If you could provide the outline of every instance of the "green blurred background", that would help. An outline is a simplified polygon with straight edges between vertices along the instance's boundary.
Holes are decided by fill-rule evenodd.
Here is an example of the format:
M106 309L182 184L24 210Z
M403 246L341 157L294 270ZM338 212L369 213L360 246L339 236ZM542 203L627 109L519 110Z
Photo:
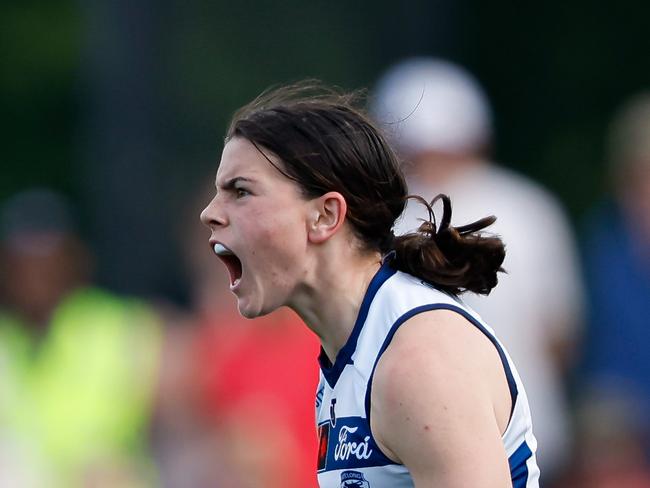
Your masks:
M591 2L586 0L534 2L450 0L391 2L384 0L306 2L297 0L224 2L201 0L115 0L3 0L0 4L0 105L3 110L2 125L0 202L18 190L34 186L51 186L71 196L81 209L83 227L98 256L98 281L119 291L184 300L184 279L179 262L179 237L188 201L215 171L227 119L236 108L270 85L312 76L346 88L370 87L388 65L408 55L437 55L465 65L485 86L496 113L495 159L536 178L560 197L576 225L607 189L604 142L607 125L616 108L629 96L650 85L650 41L647 33L650 8L648 1Z

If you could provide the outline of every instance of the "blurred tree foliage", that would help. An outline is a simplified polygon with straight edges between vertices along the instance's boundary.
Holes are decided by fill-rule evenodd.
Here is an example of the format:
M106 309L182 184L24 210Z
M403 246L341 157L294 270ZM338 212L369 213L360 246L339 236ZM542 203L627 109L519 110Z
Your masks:
M74 1L20 0L3 0L0 4L0 105L3 109L0 124L3 142L0 146L0 158L3 168L0 184L0 198L24 186L37 184L54 186L69 191L73 191L72 175L75 127L78 108L76 93L76 78L82 46L80 35L81 19Z
M624 0L605 2L578 0L514 4L501 0L494 2L474 2L475 11L469 29L474 35L466 49L472 64L485 83L497 109L497 155L507 164L515 166L544 183L560 195L574 217L580 217L608 187L604 171L604 144L610 118L624 100L638 91L650 89L650 38L647 34L650 3L642 0Z
M313 76L351 88L370 85L385 66L402 56L416 54L439 54L464 63L485 83L497 110L496 158L533 175L561 194L575 216L601 192L602 142L607 120L622 99L650 83L650 43L646 31L650 4L637 0L595 3L583 0L520 4L466 0L462 2L413 0L397 4L384 0L349 2L341 0L308 2L289 0L281 4L268 0L229 2L205 0L159 1L158 29L160 94L162 140L175 146L179 153L217 154L214 141L219 139L228 116L238 105L271 84ZM4 110L2 160L8 168L0 182L0 197L26 184L46 183L74 192L75 135L78 123L81 55L84 50L84 20L79 1L5 0L0 5L0 100ZM86 9L103 2L97 1L82 6Z

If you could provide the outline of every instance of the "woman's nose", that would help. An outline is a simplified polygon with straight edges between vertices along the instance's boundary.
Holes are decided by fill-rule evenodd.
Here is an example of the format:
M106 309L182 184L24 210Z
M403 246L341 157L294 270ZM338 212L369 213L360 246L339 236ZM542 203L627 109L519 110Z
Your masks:
M210 228L217 227L225 225L227 221L221 210L219 205L217 201L216 195L209 204L205 208L200 215L200 219L202 223Z

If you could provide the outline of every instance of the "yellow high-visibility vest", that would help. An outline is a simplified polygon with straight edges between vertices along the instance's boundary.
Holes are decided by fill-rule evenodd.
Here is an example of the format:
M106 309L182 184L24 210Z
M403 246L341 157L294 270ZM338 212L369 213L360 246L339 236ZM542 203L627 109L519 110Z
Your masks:
M94 288L80 289L66 297L53 313L47 331L38 339L15 317L0 313L0 435L10 446L15 445L15 454L28 470L31 462L35 469L43 471L47 487L65 486L70 487L81 486L84 478L104 464L115 465L122 463L137 470L147 469L146 430L150 417L162 339L161 327L153 311L141 302L120 298ZM4 452L0 446L0 464Z

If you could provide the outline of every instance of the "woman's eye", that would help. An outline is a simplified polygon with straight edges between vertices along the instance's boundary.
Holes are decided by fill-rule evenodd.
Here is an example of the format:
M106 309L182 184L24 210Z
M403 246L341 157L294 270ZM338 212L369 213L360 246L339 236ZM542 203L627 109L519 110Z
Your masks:
M250 194L249 193L246 189L240 188L236 188L236 194L237 198L241 198L246 196Z

